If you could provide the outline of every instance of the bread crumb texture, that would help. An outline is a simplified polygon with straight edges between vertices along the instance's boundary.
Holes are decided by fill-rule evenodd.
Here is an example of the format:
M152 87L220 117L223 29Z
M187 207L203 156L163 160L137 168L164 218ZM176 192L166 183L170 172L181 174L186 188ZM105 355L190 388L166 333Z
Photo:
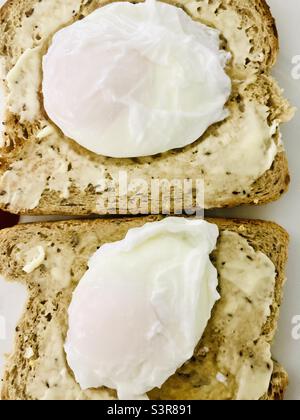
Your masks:
M112 188L118 191L120 186L119 173L127 173L128 188L125 206L122 195L113 212L128 213L128 205L141 196L135 182L138 178L150 186L153 179L168 180L170 186L175 179L182 183L179 190L171 187L167 193L174 201L172 209L181 204L183 180L200 180L204 182L205 208L234 206L241 204L259 204L278 199L287 188L289 181L287 162L280 139L280 124L290 119L294 111L283 97L280 89L269 74L278 52L278 40L274 21L264 0L188 0L168 1L173 5L181 7L194 19L221 30L221 47L231 52L232 58L227 67L233 85L232 94L227 104L230 114L225 121L212 125L202 137L189 146L155 156L131 159L116 159L99 156L88 151L64 135L49 119L44 110L41 88L42 78L42 57L47 51L54 33L61 28L83 18L108 2L101 0L38 0L8 1L0 13L0 52L2 59L3 77L7 98L0 162L0 206L13 212L37 214L106 214ZM150 212L150 206L161 209L163 198L152 197L150 189L143 196L144 203L143 212ZM189 187L193 205L197 204L196 189L194 185Z
M287 254L288 236L278 225L264 222L235 221L212 219L219 227L221 232L217 247L211 258L219 273L219 289L222 299L216 304L205 332L192 358L175 373L162 387L149 393L150 399L158 400L201 399L282 399L287 383L287 376L284 370L271 359L270 347L275 333L285 275L284 271ZM68 326L67 311L74 289L86 271L89 258L102 244L122 239L130 228L141 226L147 221L156 221L159 217L116 220L77 221L38 225L22 225L0 233L0 272L9 282L17 279L28 286L30 296L25 313L17 328L16 345L7 362L2 391L2 399L116 399L116 392L108 389L81 390L67 364L63 348ZM22 270L30 252L38 246L45 250L45 260L28 275Z

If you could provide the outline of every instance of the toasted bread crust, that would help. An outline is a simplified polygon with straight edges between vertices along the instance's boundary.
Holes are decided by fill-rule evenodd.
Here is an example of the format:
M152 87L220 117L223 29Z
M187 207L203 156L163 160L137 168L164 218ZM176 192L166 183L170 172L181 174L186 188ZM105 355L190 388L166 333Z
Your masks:
M123 237L129 228L140 226L146 222L160 220L161 216L149 216L151 217L111 219L106 218L102 219L85 221L81 220L24 225L20 225L0 232L0 272L7 280L12 281L16 278L29 287L31 297L28 306L28 310L44 297L41 291L36 288L36 284L30 282L30 275L25 274L15 261L14 249L15 245L21 242L34 242L35 238L43 238L60 246L62 249L76 243L76 236L83 232L100 232L99 243L101 237L105 240L110 241ZM274 300L271 310L271 314L262 331L268 342L272 342L275 333L285 277L285 266L287 258L288 235L282 228L275 224L261 221L214 219L206 219L217 224L221 231L228 230L238 233L248 240L249 244L269 257L275 265L277 274ZM28 360L24 359L22 348L25 344L22 333L16 339L15 353L10 357L7 365L2 392L2 399L28 399L26 377L29 367ZM275 363L269 392L261 398L271 400L282 399L288 382L287 374L282 367ZM18 327L19 332L27 331L33 334L35 330L34 319L30 321L30 314L25 314ZM64 294L59 297L62 307L68 304L66 298ZM83 261L83 266L79 265L75 270L85 273L86 267ZM21 370L15 366L24 366ZM33 315L36 310L32 309ZM33 343L33 347L37 345Z
M222 5L242 16L246 27L250 19L259 35L251 34L255 50L258 44L262 44L263 56L262 61L245 65L257 73L261 82L257 81L259 86L258 103L270 103L270 113L273 119L284 120L289 118L290 109L288 104L283 98L278 86L268 75L272 66L276 61L279 47L278 36L274 19L267 4L264 0L254 0L246 1L234 0L230 2L226 0L222 0ZM244 204L264 204L279 199L288 188L289 182L289 175L286 155L284 151L279 151L271 168L253 183L247 194L240 193L220 197L220 193L216 194L215 200L209 200L206 208L221 207L232 207ZM103 214L102 210L97 208L95 203L97 196L94 189L87 188L83 190L78 189L75 184L71 186L69 198L65 199L58 193L49 189L45 188L38 206L32 209L1 201L0 208L8 210L13 213L39 215L51 214L78 215ZM0 54L5 55L7 70L11 68L21 50L14 50L15 23L26 21L26 15L30 16L31 11L38 2L34 0L23 0L19 2L9 1L0 11ZM30 141L34 142L39 122L35 121L31 124L21 124L17 116L7 112L6 125L9 140L7 148L2 148L3 152L0 161L0 178L13 162L21 157L26 148L26 144ZM69 142L72 149L84 157L86 161L116 168L120 167L139 177L143 173L143 177L148 183L148 162L144 163L143 159L136 164L130 159L127 163L121 160L102 160L90 152L80 147L74 142L60 134L57 140L57 146L61 142ZM175 167L186 165L182 169L183 173L189 167L194 153L192 147L182 150L169 152L161 156L149 158L150 164L156 168L155 177L159 178L163 177L163 172L167 167L171 178ZM98 7L110 1L92 0L78 10L72 19L77 20L80 14L86 15ZM200 168L193 165L194 171L190 173L191 179L199 179ZM178 5L188 10L184 3L169 0L169 3ZM42 117L48 119L42 108ZM212 4L217 4L220 0L212 0ZM33 46L37 45L38 41L32 40ZM184 152L184 159L177 158ZM154 166L156 161L160 161L159 166ZM25 164L30 161L26 157ZM264 91L263 86L269 86ZM253 29L249 28L247 33Z

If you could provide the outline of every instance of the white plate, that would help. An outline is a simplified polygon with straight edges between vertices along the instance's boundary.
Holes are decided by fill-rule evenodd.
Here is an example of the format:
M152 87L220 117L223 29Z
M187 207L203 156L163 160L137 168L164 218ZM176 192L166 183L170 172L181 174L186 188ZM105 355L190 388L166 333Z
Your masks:
M287 399L300 400L300 284L299 276L300 270L300 226L299 222L300 206L300 148L299 144L300 120L298 112L296 118L282 129L284 142L289 156L289 161L292 178L291 190L278 202L265 206L256 208L250 207L228 210L209 212L209 214L220 215L227 217L237 217L258 218L276 221L286 228L291 235L291 241L289 262L287 274L288 280L285 290L285 296L277 335L273 350L274 357L283 364L289 372L290 384L286 397ZM295 61L298 55L300 64L300 25L299 19L300 15L300 5L299 0L268 0L277 22L281 43L281 51L279 60L274 70L274 75L285 89L285 93L292 103L300 109L300 65L297 72ZM0 282L0 370L3 363L2 354L12 348L12 337L17 319L20 315L25 299L24 290L16 285L7 286ZM6 340L1 340L4 329L4 321L6 321ZM4 2L0 0L0 4Z

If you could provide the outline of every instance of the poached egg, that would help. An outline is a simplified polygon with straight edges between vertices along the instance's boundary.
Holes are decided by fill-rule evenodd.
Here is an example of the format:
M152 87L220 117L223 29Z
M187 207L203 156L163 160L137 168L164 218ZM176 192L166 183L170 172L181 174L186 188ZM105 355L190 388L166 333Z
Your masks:
M57 32L43 60L43 93L45 110L52 121L61 129L64 134L92 152L109 157L122 158L148 156L183 147L199 139L209 126L228 117L228 112L224 107L231 91L231 81L224 70L230 54L220 49L219 31L195 21L179 7L153 0L148 0L142 3L117 2L101 7L83 19Z
M154 388L159 387L187 361L191 358L211 316L211 311L219 296L217 289L218 281L217 272L210 260L210 253L214 250L218 236L218 227L203 220L170 217L158 222L148 223L141 227L129 230L125 238L118 242L103 245L89 260L89 268L75 290L69 310L69 327L65 347L68 363L82 389L97 388L104 386L117 390L119 399L147 399L146 393Z

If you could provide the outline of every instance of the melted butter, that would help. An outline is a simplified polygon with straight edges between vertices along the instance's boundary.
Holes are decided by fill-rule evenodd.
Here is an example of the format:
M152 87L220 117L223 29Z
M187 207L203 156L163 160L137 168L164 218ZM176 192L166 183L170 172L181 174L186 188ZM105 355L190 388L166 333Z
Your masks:
M97 165L73 151L67 143L62 142L59 146L52 140L58 138L55 129L48 125L37 135L41 140L41 144L32 143L27 151L28 160L24 163L23 161L17 161L13 163L8 171L6 171L0 181L1 188L6 192L6 197L15 208L22 209L34 209L39 203L45 189L53 191L59 192L62 198L68 198L71 185L74 184L83 191L90 185L98 185L99 181L104 178L104 167L101 165ZM25 173L33 175L30 182L24 177Z
M40 358L35 364L35 369L38 374L33 376L27 386L27 391L32 398L40 400L107 400L111 399L110 395L104 390L99 391L93 390L82 391L77 383L76 383L66 365L63 347L64 343L64 339L58 323L54 322L47 329L42 340L39 344L39 352Z
M27 49L20 57L16 64L8 74L6 80L7 80L8 90L7 104L11 112L20 116L21 122L28 121L34 121L40 114L40 108L39 91L42 78L40 70L41 51L40 47L32 49Z
M263 328L270 313L270 306L273 300L275 280L275 267L265 254L255 251L243 237L234 232L224 232L220 236L215 254L215 264L218 270L221 299L217 304L201 345L206 354L195 366L192 362L190 370L202 379L199 386L198 381L194 382L193 376L183 379L181 374L179 383L167 382L158 394L161 399L190 399L240 399L255 400L260 398L267 392L273 367L270 351L270 345L261 334ZM82 391L68 368L63 347L67 330L67 306L76 282L66 292L68 297L61 303L60 310L47 325L45 332L43 323L36 325L39 336L39 357L30 359L31 370L27 383L27 392L30 398L47 400L56 399L69 399L73 400L90 399L111 399L112 395L103 389ZM54 263L61 269L60 279L64 279L65 267L69 270L74 264L74 252L68 247L64 247L61 259L57 258L57 246L53 247L48 243L40 243L46 249L47 259L44 263L44 270L50 270ZM79 235L76 247L78 253L86 262L100 243L97 235L102 233L96 231ZM32 281L40 285L50 299L66 285L53 278L45 285L41 281L37 269L32 275ZM220 346L215 340L214 335L216 331ZM188 361L185 370L189 367Z
M73 150L67 142L58 142L58 135L55 129L48 124L35 136L42 141L38 144L33 141L24 144L23 160L14 162L0 179L0 190L5 192L0 198L0 202L11 205L14 209L33 209L37 207L45 189L49 189L60 193L61 198L69 198L70 188L73 184L83 192L90 184L96 188L100 198L105 196L105 183L103 189L99 188L108 175L113 182L114 191L119 191L119 172L126 172L128 176L128 199L134 198L141 180L150 188L151 180L160 174L160 179L173 180L195 179L195 173L199 174L198 178L204 180L205 196L205 207L208 208L232 199L232 192L250 192L252 183L262 175L270 168L277 153L277 147L271 135L276 131L276 126L269 127L267 121L267 108L248 102L245 105L245 112L236 119L228 119L219 128L216 136L210 136L201 142L195 143L192 147L194 152L188 151L168 156L163 160L152 158L150 166L147 159L141 160L141 164L130 163L126 160L118 160L118 166L111 160L104 157L98 157L92 162L87 155L80 154ZM101 213L106 210L99 206L95 196L92 212ZM32 175L30 184L26 176L28 172Z
M71 283L71 271L74 261L74 254L70 248L64 249L64 252L58 247L51 243L44 241L40 241L34 246L30 247L22 243L18 243L16 247L16 261L22 266L24 271L30 274L31 281L38 284L42 291L49 291L50 284L41 280L41 271L47 270L49 272L51 280L51 293L55 294L59 290L69 287Z
M88 0L64 0L63 4L60 0L45 0L36 3L32 14L22 21L22 27L17 28L14 43L18 46L20 50L24 50L40 44L60 27L69 23L78 12L82 6L88 3ZM235 11L219 9L221 2L220 0L204 0L200 3L193 0L179 0L174 4L183 6L190 12L199 17L206 23L217 27L230 42L230 46L234 53L235 62L240 65L244 65L246 57L248 57L251 46L246 32L248 28L241 25L241 18ZM103 0L98 0L99 6L105 3ZM264 57L257 57L258 61Z
M223 339L223 343L219 351L217 359L218 364L236 377L237 386L235 398L239 400L256 400L263 396L268 389L271 377L273 364L271 357L270 344L260 335L270 313L270 307L274 298L274 294L276 273L274 265L266 255L253 249L243 237L231 232L224 232L221 236L216 253L217 259L216 264L220 278L222 300L216 311L216 328L220 329Z
M246 58L249 57L251 46L247 33L247 27L242 24L240 15L235 10L218 9L221 4L221 0L215 0L191 1L183 1L185 8L194 16L198 16L205 24L212 25L221 31L222 35L229 41L229 48L232 52L234 65L244 66ZM262 56L257 58L261 61L265 58Z
M5 99L4 94L6 91L6 86L5 81L6 77L5 62L5 58L2 56L0 56L0 105L1 103L0 110L0 121L4 121L5 119L5 112L3 104L5 103ZM5 138L3 134L4 130L4 127L1 123L0 128L0 149L5 146Z
M220 126L216 136L211 136L199 145L199 149L198 158L195 163L205 170L204 178L206 207L212 207L218 198L221 203L232 198L232 191L241 192L244 190L249 191L253 182L265 173L271 166L277 153L277 146L272 137L275 133L277 129L276 125L269 127L267 120L267 107L246 101L245 106L245 112L239 116L239 120L229 118L225 123Z
M245 103L245 113L230 108L231 117L221 124L216 135L209 136L176 154L171 153L162 159L153 157L141 159L139 164L126 160L113 160L97 155L92 162L90 155L76 153L66 142L62 141L60 133L55 131L50 123L43 120L40 114L39 93L42 60L41 47L49 35L71 19L73 10L78 11L81 1L66 1L63 7L59 1L44 0L36 6L34 13L26 21L22 30L24 38L23 48L32 48L25 51L7 77L9 88L8 103L11 111L20 115L22 121L41 121L45 127L40 131L35 131L33 137L42 141L38 145L32 137L23 146L23 159L13 163L0 179L0 203L11 206L14 210L35 209L39 204L44 191L48 190L59 193L61 199L68 199L72 185L83 192L91 184L99 192L98 197L102 198L102 183L108 178L113 180L113 188L118 189L119 171L126 171L129 183L128 191L129 201L134 195L136 179L140 179L150 185L152 179L158 177L171 181L175 179L195 179L195 172L204 183L206 208L220 206L232 200L233 194L250 194L252 184L271 167L278 150L272 136L276 130L277 123L269 127L267 121L267 108L249 101ZM181 0L187 11L193 12L199 7L199 17L206 23L212 24L225 33L231 50L235 52L235 60L241 64L249 51L249 40L246 36L246 28L237 31L236 28L241 26L240 18L236 12L219 9L217 15L215 13L221 1L202 1L200 7L199 2ZM40 46L33 48L31 37L33 25L39 17L43 21L43 34ZM87 211L101 214L106 210L94 194L94 200ZM251 71L247 76L247 80L241 88L255 79ZM27 177L28 173L33 174L29 184ZM47 18L51 8L51 19Z
M31 273L37 268L41 265L45 258L45 252L43 247L41 246L37 246L28 252L26 256L26 263L23 268L23 271L27 273L27 274Z
M81 5L86 3L88 1L72 0L64 0L63 2L60 0L43 0L35 3L34 8L28 12L32 12L29 16L22 20L22 26L16 29L14 40L14 44L17 45L18 52L30 48L40 45L52 34L57 31L58 28L70 22L75 15L79 12Z

